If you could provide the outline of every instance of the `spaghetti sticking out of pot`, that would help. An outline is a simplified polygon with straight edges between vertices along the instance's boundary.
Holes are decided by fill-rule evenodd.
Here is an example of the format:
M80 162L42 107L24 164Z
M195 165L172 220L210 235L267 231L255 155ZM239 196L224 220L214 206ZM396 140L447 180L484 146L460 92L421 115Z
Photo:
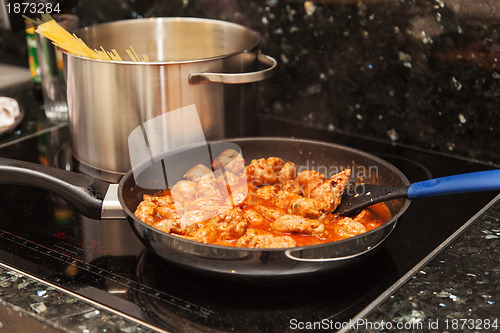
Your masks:
M50 40L58 47L74 55L95 59L109 61L124 61L115 49L108 51L101 46L99 50L93 49L86 45L84 41L76 36L76 35L69 32L56 22L50 14L42 14L42 18L40 19L33 20L27 17L25 17L37 26L36 31L37 33ZM131 45L130 50L125 50L133 62L150 62L146 54L141 59Z

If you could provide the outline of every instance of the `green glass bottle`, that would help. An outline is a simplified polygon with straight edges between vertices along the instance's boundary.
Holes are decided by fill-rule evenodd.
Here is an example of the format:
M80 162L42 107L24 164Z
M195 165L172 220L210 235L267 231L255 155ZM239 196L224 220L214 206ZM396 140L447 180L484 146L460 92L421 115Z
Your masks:
M37 46L35 32L35 27L31 21L26 20L26 30L25 28L26 34L29 68L33 84L33 92L36 99L40 101L43 99L42 90L41 83L42 85L41 72L38 59Z

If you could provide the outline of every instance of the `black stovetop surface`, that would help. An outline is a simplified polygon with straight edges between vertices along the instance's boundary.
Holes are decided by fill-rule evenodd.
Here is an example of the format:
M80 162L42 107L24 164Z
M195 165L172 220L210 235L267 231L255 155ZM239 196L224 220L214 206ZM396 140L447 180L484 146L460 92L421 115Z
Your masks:
M162 260L144 248L125 220L98 221L85 218L62 200L45 191L32 188L2 185L0 192L0 262L153 326L161 330L176 332L218 331L257 332L280 332L293 331L299 323L318 322L332 326L334 322L346 322L394 284L489 202L494 197L493 193L462 194L448 197L415 200L398 223L397 227L375 255L348 271L277 285L248 280L238 281L217 278L181 269ZM274 134L307 137L349 145L380 156L398 167L413 182L429 178L488 169L486 165L390 144L326 131L316 131L312 134L306 130L283 127L278 131L269 121ZM67 128L63 127L0 149L0 156L51 164L69 154ZM62 167L71 168L71 158L63 158Z

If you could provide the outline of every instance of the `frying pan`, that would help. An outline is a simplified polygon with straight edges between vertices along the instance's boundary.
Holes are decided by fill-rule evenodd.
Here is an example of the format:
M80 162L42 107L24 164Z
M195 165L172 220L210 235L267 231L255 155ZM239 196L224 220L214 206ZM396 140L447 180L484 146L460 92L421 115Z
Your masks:
M142 222L133 214L144 193L152 194L158 191L158 184L165 184L164 166L169 165L169 181L182 178L183 174L197 163L196 158L208 147L201 145L189 149L190 163L165 163L165 161L185 161L172 152L140 167L142 171L130 170L121 180L119 184L109 184L86 175L0 157L0 183L32 186L51 191L65 199L84 215L93 219L126 218L139 239L153 252L170 262L200 271L237 277L260 277L273 278L308 275L341 269L365 259L387 238L395 227L398 219L409 206L410 201L406 199L396 199L386 203L392 214L392 219L376 229L354 237L334 242L318 245L279 249L249 249L206 244L164 233ZM275 156L296 163L298 170L312 169L330 176L346 168L352 169L352 179L385 186L409 186L409 182L402 172L389 163L371 154L345 146L317 141L286 138L244 138L210 142L209 149L215 158L229 143L238 145L246 162L263 157Z

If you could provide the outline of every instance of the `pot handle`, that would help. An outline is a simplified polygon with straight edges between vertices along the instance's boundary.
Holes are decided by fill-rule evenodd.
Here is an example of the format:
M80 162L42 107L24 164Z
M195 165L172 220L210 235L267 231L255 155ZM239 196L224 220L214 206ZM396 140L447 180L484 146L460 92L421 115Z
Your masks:
M28 186L50 191L64 199L73 206L80 212L86 216L93 219L100 219L103 199L108 190L109 184L86 175L33 163L0 157L0 184L8 184Z
M277 61L272 57L259 53L257 57L258 62L267 66L267 68L259 71L244 73L191 73L188 78L190 84L213 83L236 84L252 83L264 80L269 78L273 75L277 65Z
M347 260L356 258L369 252L372 251L381 244L388 238L392 231L387 233L383 239L379 241L379 242L372 246L367 247L365 250L355 254L346 256L330 258L302 258L294 256L293 252L301 251L300 249L294 250L286 250L284 255L290 259L301 262L330 262ZM393 229L395 225L394 223Z

